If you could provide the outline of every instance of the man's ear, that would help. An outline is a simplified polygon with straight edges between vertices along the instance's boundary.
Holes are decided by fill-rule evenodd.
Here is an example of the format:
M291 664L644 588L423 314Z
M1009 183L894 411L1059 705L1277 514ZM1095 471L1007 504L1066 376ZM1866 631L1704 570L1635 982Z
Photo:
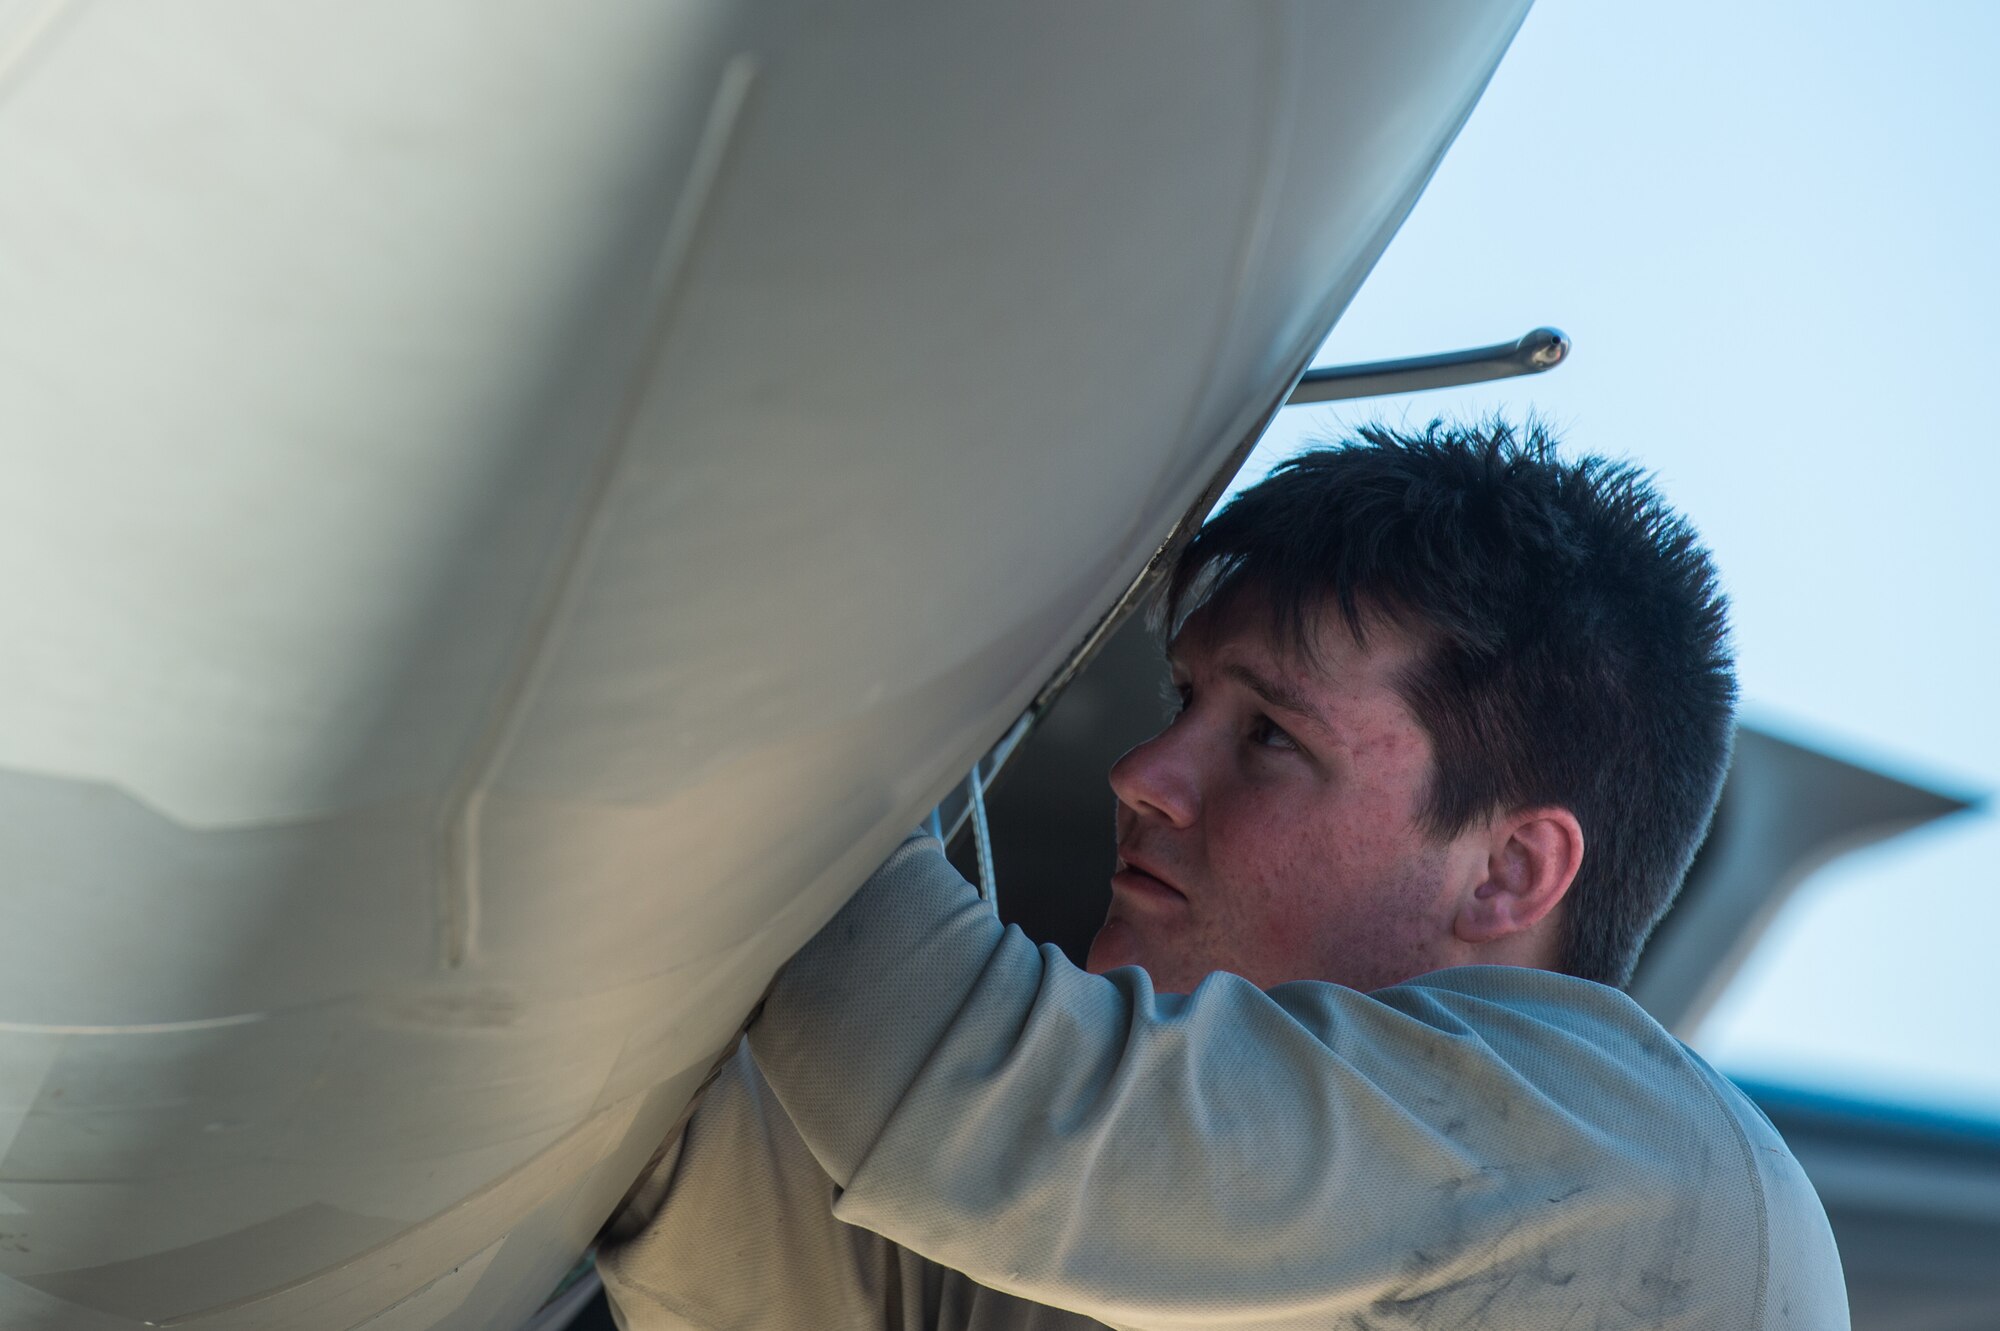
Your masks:
M1580 867L1584 849L1583 831L1573 812L1559 805L1517 810L1497 818L1492 825L1485 879L1462 900L1453 924L1454 936L1465 942L1482 945L1524 933L1542 922L1564 898Z

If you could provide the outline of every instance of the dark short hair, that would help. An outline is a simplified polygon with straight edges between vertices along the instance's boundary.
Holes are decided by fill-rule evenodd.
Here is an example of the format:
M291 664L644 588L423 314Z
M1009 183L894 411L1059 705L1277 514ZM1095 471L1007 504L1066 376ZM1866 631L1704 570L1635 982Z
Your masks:
M1399 690L1433 745L1434 767L1421 818L1427 832L1446 839L1496 811L1545 805L1568 807L1584 828L1585 856L1563 906L1562 971L1623 987L1647 936L1673 899L1711 818L1731 751L1736 684L1725 607L1711 560L1691 526L1662 502L1637 467L1596 457L1560 461L1549 429L1531 419L1520 432L1498 420L1470 427L1434 422L1419 434L1365 426L1349 441L1301 454L1237 496L1200 530L1175 564L1164 603L1167 632L1177 632L1192 612L1254 592L1269 602L1274 632L1309 654L1321 613L1336 605L1358 643L1375 613L1413 633L1425 649Z

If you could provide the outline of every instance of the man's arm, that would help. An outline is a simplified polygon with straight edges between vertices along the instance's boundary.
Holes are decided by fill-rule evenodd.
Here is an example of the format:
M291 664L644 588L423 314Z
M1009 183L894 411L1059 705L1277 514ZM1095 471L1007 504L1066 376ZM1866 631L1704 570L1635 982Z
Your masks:
M625 1331L747 1326L884 1326L890 1288L901 1274L887 1241L831 1218L832 1185L805 1149L741 1045L713 1082L670 1157L663 1161L636 1207L647 1214L643 1229L599 1254L598 1267Z
M1000 1331L1082 1331L1096 1324L1078 1316L1029 1307L832 1215L836 1190L774 1100L745 1046L720 1069L685 1134L634 1203L639 1223L598 1255L599 1270L623 1331L676 1331L748 1328L881 1328L885 1331Z
M1615 991L1546 973L1488 966L1447 972L1371 996L1312 982L1262 993L1234 976L1213 976L1193 996L1156 996L1136 969L1093 978L1000 925L927 838L912 838L783 973L750 1040L754 1054L812 1154L841 1193L834 1213L990 1286L1128 1327L1319 1326L1356 1313L1562 1326L1567 1316L1602 1316L1601 1325L1743 1328L1763 1317L1761 1194L1744 1137L1682 1049Z

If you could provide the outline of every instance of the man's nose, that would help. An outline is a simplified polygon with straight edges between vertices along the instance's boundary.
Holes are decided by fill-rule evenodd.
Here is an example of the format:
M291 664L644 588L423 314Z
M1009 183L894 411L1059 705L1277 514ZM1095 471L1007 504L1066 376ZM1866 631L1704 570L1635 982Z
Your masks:
M1200 795L1185 735L1177 733L1181 727L1171 724L1159 734L1125 753L1110 769L1109 782L1119 802L1135 814L1156 816L1181 829L1193 824L1200 811Z

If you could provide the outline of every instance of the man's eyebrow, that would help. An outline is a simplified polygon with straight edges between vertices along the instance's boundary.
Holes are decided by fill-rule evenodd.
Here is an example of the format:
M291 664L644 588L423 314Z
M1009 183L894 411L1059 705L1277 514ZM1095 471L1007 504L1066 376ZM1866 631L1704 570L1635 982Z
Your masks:
M1251 690L1272 707L1305 717L1323 729L1327 729L1327 723L1321 714L1301 692L1279 681L1269 679L1238 662L1223 666L1223 673Z

